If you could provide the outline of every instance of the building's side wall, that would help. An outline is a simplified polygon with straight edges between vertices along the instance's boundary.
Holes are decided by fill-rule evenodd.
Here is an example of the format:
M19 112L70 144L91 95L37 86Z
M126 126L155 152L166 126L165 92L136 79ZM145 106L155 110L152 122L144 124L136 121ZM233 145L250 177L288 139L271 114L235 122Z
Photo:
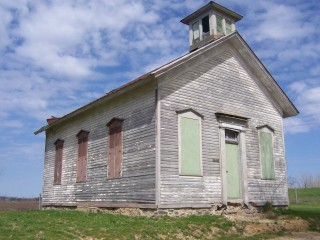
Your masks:
M44 170L43 201L43 205L73 205L90 202L93 203L122 203L155 204L155 88L154 84L148 84L121 96L99 105L62 124L47 131ZM114 117L125 119L123 120L123 147L122 178L118 179L107 180L108 134L108 127L105 125ZM82 183L76 183L77 159L78 150L76 134L81 130L89 131L88 146L87 182ZM54 170L55 150L54 143L58 138L63 139L64 143L62 169L62 180L61 185L53 185Z
M248 201L261 205L268 200L278 205L287 205L286 174L282 122L281 114L275 108L251 75L244 68L238 57L226 48L216 56L208 54L194 63L184 66L182 75L178 73L173 77L165 76L159 86L161 119L161 137L160 204L165 205L190 206L200 204L208 204L222 202L222 187L220 167L219 125L215 113L220 112L241 116L248 117L248 127L245 133L247 161ZM191 177L179 176L179 165L178 156L179 152L178 139L178 115L175 111L192 108L204 116L202 123L202 159L203 177ZM275 130L274 139L274 151L276 180L261 180L258 130L255 128L268 123Z

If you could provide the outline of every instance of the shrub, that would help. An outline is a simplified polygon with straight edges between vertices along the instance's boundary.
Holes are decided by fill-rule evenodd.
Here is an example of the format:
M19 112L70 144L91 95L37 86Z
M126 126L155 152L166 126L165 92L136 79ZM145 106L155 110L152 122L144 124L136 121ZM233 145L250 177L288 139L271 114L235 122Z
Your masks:
M263 208L263 212L267 213L268 212L272 212L274 208L273 207L272 203L268 201L264 204Z

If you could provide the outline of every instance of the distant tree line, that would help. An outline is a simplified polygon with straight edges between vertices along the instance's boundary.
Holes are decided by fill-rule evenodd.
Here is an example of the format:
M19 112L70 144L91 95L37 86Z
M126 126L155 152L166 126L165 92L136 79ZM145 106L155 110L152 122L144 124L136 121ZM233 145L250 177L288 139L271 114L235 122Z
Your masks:
M29 198L13 197L4 196L0 196L0 201L39 201L39 197Z
M288 177L288 187L291 188L320 188L320 174L316 175L313 175L309 173L303 173L299 175L301 176L295 177Z

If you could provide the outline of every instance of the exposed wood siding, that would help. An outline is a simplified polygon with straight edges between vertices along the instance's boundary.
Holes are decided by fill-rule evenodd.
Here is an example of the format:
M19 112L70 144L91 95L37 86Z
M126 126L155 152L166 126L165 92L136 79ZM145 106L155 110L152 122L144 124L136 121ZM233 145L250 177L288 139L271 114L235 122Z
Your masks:
M82 202L131 203L155 203L155 86L151 84L146 85L94 108L78 116L74 119L68 121L62 126L56 127L47 131L45 159L43 197L43 203L48 205L58 203L67 205ZM107 180L108 156L108 127L105 125L114 117L125 119L122 124L123 140L122 178ZM76 135L82 128L89 132L88 145L87 178L86 182L76 183L78 146ZM54 141L58 138L64 139L64 152L61 185L53 185L54 171L55 150Z
M281 114L275 108L259 86L256 79L243 67L241 62L233 52L221 46L222 52L214 57L215 52L199 57L199 61L194 60L191 64L186 64L173 70L177 74L171 73L167 75L172 77L164 78L160 85L159 90L161 102L161 193L160 201L162 204L177 203L212 203L221 201L221 196L219 128L215 113L220 112L251 118L248 121L248 128L245 133L247 163L248 195L248 200L259 204L272 200L275 204L287 205L286 165L284 155L284 149ZM204 115L202 122L202 153L203 177L179 177L178 148L178 117L175 110L192 108ZM274 138L275 180L261 180L261 174L258 131L256 127L267 123L275 129ZM184 73L178 73L181 69Z

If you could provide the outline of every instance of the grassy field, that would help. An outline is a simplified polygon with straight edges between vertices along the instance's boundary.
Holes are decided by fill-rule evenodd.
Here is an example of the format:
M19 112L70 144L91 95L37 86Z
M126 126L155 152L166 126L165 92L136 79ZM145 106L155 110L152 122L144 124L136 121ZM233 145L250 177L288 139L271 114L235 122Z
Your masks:
M302 204L298 205L292 205L289 210L283 211L277 211L275 216L272 217L273 225L269 229L265 229L265 223L260 224L255 222L231 221L222 216L195 216L176 218L166 217L158 218L132 217L120 215L113 215L102 213L92 213L69 210L60 211L56 210L33 211L6 211L0 212L0 239L84 239L88 240L105 239L222 239L245 239L249 240L264 239L290 234L280 227L275 230L273 228L277 226L281 226L281 221L287 224L288 220L292 218L296 222L296 215L305 219L310 223L310 230L316 231L320 232L320 204ZM253 226L261 229L261 225L265 231L257 231L250 235L246 234L246 230L252 230ZM283 219L284 214L287 218Z
M0 212L0 239L164 239L184 239L188 238L199 239L210 239L214 233L215 236L226 235L229 229L233 227L233 223L220 216L193 216L181 218L173 218L167 217L159 218L131 217L119 215L110 215L102 213L88 213L76 211L62 211L49 210L45 211L20 211ZM220 239L233 239L234 233L228 237L224 237Z
M317 203L316 202L320 203L320 188L310 188L304 189L306 188L301 188L297 190L298 203L303 203L308 202L312 203L313 202ZM295 198L295 189L289 189L289 197L290 203L295 203L296 199Z
M69 210L62 211L54 210L49 210L39 211L35 210L27 211L0 211L0 239L83 239L87 240L106 239L222 239L245 239L249 240L266 239L289 234L293 231L297 231L294 226L289 229L283 229L281 224L286 223L291 219L296 222L296 216L305 220L309 223L309 230L319 232L320 238L320 200L319 189L303 189L299 192L301 203L290 205L288 210L278 211L267 221L274 221L267 224L271 226L269 229L265 229L266 224L257 222L248 222L240 220L235 220L231 221L222 216L195 216L176 218L165 217L159 218L131 217L120 215L113 215L102 213L91 213ZM264 231L258 231L253 234L247 234L248 230L252 231L255 227ZM292 190L289 190L289 194L292 195ZM313 202L309 201L313 198Z

